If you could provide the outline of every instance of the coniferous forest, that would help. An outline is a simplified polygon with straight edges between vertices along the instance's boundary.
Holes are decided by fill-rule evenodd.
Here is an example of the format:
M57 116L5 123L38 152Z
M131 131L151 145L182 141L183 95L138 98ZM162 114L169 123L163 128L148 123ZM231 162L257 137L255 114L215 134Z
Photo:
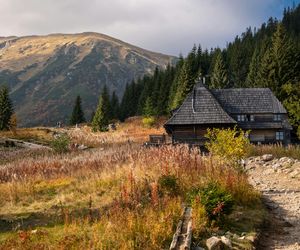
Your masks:
M185 59L180 55L176 65L169 65L164 69L156 69L153 75L147 75L142 78L128 84L121 102L118 116L122 120L135 115L145 115L144 110L154 115L167 115L182 103L187 94L192 89L196 79L200 77L205 77L208 88L234 88L265 87L270 88L284 105L288 112L291 123L300 137L300 14L300 4L296 7L285 9L281 20L270 18L267 23L263 23L260 28L247 28L245 32L238 36L223 49L219 48L203 49L200 44L198 46L194 45Z

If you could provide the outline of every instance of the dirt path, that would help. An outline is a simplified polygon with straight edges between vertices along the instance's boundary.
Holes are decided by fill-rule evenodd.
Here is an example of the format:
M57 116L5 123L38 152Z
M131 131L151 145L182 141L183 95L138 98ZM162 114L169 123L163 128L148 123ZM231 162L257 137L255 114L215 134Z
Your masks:
M250 158L247 163L246 168L249 174L249 182L262 192L264 202L269 212L269 216L268 216L260 238L258 249L275 249L296 250L300 250L300 161L294 160L286 157L278 159L271 159L272 157L265 156L263 157Z

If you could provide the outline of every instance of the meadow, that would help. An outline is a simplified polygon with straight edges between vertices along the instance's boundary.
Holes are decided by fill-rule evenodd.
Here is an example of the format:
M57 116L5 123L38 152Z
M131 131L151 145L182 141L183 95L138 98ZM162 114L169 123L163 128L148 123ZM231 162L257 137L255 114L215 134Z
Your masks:
M0 249L168 249L182 212L183 206L187 205L193 207L193 244L203 246L207 238L214 234L224 234L225 230L237 234L255 235L265 214L260 201L260 194L248 183L246 173L218 159L203 154L197 149L182 145L174 146L168 145L157 148L146 148L142 146L149 134L163 132L162 128L159 124L153 128L143 128L140 119L136 118L120 125L116 131L92 134L87 127L63 131L69 134L73 143L89 145L90 149L83 151L75 150L62 154L48 151L41 154L27 155L9 162L0 163ZM213 185L231 196L233 205L231 213L223 216L222 206L214 209L220 219L211 220L197 192ZM246 244L240 249L249 249L252 247Z

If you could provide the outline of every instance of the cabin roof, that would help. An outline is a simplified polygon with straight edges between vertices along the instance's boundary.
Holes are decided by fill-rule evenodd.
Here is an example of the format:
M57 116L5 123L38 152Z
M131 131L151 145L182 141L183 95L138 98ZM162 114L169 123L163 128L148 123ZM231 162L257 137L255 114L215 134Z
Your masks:
M194 88L188 95L183 103L173 115L167 122L166 125L192 124L235 124L236 122L222 107L210 91L205 87L201 83L197 83Z
M201 82L197 82L193 89L188 95L181 106L174 112L171 118L167 121L165 125L177 125L200 124L235 124L238 122L232 118L230 114L244 114L267 113L277 113L286 114L287 112L279 101L274 95L270 89L266 88L247 88L225 89L219 89L209 90Z
M235 89L217 89L211 90L212 93L226 111L231 114L240 114L263 113L287 113L283 106L280 102L275 96L269 88L237 88Z

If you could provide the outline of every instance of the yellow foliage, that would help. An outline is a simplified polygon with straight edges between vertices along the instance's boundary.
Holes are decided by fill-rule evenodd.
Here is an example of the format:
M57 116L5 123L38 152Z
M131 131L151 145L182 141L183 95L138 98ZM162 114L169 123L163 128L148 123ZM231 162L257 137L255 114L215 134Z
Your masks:
M206 145L208 149L214 157L215 156L219 157L229 163L236 164L244 157L245 157L247 153L247 149L250 143L246 135L247 133L240 129L239 130L235 127L234 129L208 129L206 136L209 140Z
M152 127L155 123L156 120L155 119L152 115L151 117L147 117L143 118L143 119L142 121L144 126L147 127Z

